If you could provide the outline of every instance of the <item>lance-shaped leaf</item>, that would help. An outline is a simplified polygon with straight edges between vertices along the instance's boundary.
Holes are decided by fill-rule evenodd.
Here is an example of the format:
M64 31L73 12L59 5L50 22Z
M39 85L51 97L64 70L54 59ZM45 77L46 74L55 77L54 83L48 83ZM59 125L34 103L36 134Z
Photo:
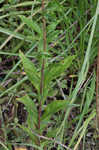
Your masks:
M45 77L44 84L46 88L49 84L51 82L49 81L53 81L52 80L57 78L58 77L63 73L64 73L64 70L65 72L67 68L71 66L69 65L71 65L73 60L75 57L76 56L69 56L65 58L65 59L58 63L53 64L47 67L49 68L46 68L45 73Z
M39 91L40 79L38 75L37 69L36 68L34 64L27 58L25 56L21 51L20 54L19 54L21 58L23 64L24 70L26 73L29 79L36 89Z
M19 16L24 23L30 28L36 32L41 35L42 31L39 26L36 22L31 20L31 18L28 18L22 15Z
M67 107L68 105L69 107L69 101L67 100L54 100L54 101L47 105L47 107L45 109L44 113L41 118L42 122L43 121L51 119L49 118L52 117L53 114Z
M38 119L38 113L37 108L35 104L31 98L27 95L24 96L20 98L17 98L18 101L24 104L28 113L27 120L27 121L29 128L35 129L35 124L37 127Z

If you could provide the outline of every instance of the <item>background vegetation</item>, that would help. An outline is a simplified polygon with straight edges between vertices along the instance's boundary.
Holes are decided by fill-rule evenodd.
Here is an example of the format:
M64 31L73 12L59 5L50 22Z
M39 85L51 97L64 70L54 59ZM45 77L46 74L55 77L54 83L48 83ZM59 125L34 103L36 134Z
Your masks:
M10 150L17 145L24 146L32 150L37 149L43 150L52 149L62 150L66 149L71 150L84 150L99 149L98 138L99 140L98 127L96 121L96 94L95 90L96 78L96 59L98 50L99 28L98 13L99 15L99 1L95 0L82 0L84 1L77 0L73 1L65 0L46 0L44 3L39 0L30 1L24 0L1 0L0 3L0 74L0 150Z

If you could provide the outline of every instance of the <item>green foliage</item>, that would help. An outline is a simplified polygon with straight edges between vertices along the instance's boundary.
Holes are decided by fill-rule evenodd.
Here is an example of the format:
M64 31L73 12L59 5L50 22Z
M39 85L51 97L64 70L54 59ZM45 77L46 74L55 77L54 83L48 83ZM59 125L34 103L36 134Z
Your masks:
M24 69L28 77L31 82L35 87L39 92L40 80L39 73L38 73L36 68L34 64L27 58L25 56L21 51L20 53L20 57L21 57Z
M30 43L32 42L30 38L24 36L24 35L17 33L5 28L0 27L0 32L3 33L4 33L8 35L12 35L16 38L22 40L24 40Z
M79 128L84 118L84 114L85 115L90 112L90 109L89 108L91 104L94 97L95 87L95 77L94 75L90 84L90 85L89 89L87 86L88 89L86 93L85 100L85 102L83 110L81 113L80 117L79 118L78 124L77 125L73 136L71 140L70 145L71 146L74 140L77 136L77 131Z
M35 104L33 100L31 99L30 98L28 95L23 96L25 97L17 98L17 100L25 105L28 113L27 124L28 122L28 127L32 129L35 129L38 124L38 112Z
M23 22L32 30L33 30L37 33L38 33L40 37L42 35L42 31L38 24L34 21L31 20L31 18L26 18L26 17L21 15L20 17Z
M68 69L72 63L73 59L74 61L75 56L69 56L67 57L63 60L58 63L53 64L47 67L49 68L45 69L45 80L44 78L45 88L47 85L47 89L48 87L50 82L60 76L64 73L64 70L65 72L67 68Z
M94 110L96 106L95 101L95 84L96 76L94 72L95 60L97 56L97 46L99 39L98 16L99 0L92 1L84 0L82 2L70 0L45 0L45 9L43 14L41 10L41 0L36 1L20 0L1 0L0 3L0 72L0 93L1 115L3 123L2 128L0 125L0 134L3 130L3 134L0 135L0 139L5 134L5 141L0 142L0 148L5 149L11 149L11 146L18 142L24 145L31 146L35 149L53 149L53 145L58 150L63 149L66 145L65 149L79 149L81 144L83 149L95 149L95 144L93 148L91 143L95 143L95 134L96 130L95 119L96 112ZM44 44L43 39L42 15L46 18L47 52L43 51ZM42 95L40 92L42 60L45 59L44 74L44 79L43 83L44 85ZM27 113L26 118L28 119L24 122L24 113L22 112L23 106L21 107L20 103L23 103ZM91 137L92 141L88 138L87 133L92 133L93 137ZM39 113L40 99L41 101L41 114ZM36 60L32 63L31 59ZM54 139L59 142L54 142ZM44 140L42 135L46 138ZM76 105L80 106L75 108ZM40 123L40 129L39 126L39 121Z
M51 81L62 75L67 68L71 65L73 60L76 57L74 56L68 56L68 57L61 61L57 63L52 65L49 67L45 68L44 77L44 84L46 88L44 88L44 93L47 96L43 95L42 99L41 99L41 103L44 104L44 101L42 101L43 100L47 97L48 97L48 92L50 88L49 85ZM47 128L48 125L52 116L57 112L61 110L63 110L67 108L69 103L69 101L65 100L56 100L47 105L47 106L43 111L43 116L42 114L40 121L41 119L40 133L43 133L44 129ZM38 116L39 116L39 112L37 110L36 106L32 100L27 96L25 96L21 98L18 98L19 101L23 103L26 107L28 112L28 116L27 120L29 128L31 128L37 130L39 129L37 128L39 123ZM40 88L40 78L39 74L40 74L37 70L34 64L27 58L25 56L22 52L20 52L20 56L23 64L24 69L29 79L36 89L37 89L38 93L39 94ZM39 99L39 95L38 94L38 96ZM48 73L49 71L49 75Z
M62 110L66 109L69 105L69 101L67 100L54 100L54 101L47 105L43 114L41 118L42 122L44 120L49 120L47 119L51 118L52 115L57 112L61 110Z
M72 63L73 59L74 61L75 56L69 56L67 57L63 60L57 63L56 63L49 65L46 69L45 67L44 78L44 91L43 96L44 94L44 100L48 95L48 93L50 89L49 85L51 81L56 79L57 77L61 76ZM29 79L36 89L37 89L37 90L39 94L40 88L40 76L39 74L41 73L37 72L37 70L34 64L27 58L25 56L21 51L20 53L20 57L21 57L24 69Z

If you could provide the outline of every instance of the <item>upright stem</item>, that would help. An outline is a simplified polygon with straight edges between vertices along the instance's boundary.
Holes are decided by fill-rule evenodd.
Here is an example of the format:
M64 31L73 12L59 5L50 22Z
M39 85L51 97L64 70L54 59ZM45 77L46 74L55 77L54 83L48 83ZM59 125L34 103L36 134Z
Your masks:
M38 127L40 130L40 120L42 108L42 99L43 95L44 83L44 74L45 62L45 58L43 58L42 62L41 75L41 79L40 88L40 92L41 100L40 98L39 110L38 123ZM46 52L46 21L44 15L44 7L45 9L44 4L44 0L42 0L42 10L43 16L42 16L43 30L43 52Z

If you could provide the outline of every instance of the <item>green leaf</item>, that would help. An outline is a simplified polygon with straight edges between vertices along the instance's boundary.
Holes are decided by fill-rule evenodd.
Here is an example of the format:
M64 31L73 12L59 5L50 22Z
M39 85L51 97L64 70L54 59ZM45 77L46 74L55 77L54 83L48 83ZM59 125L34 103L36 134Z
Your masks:
M84 109L85 113L88 113L88 111L93 99L95 91L95 84L96 80L95 77L95 73L92 79L91 84L89 90L87 90L86 96L86 100L85 105L83 111Z
M29 99L31 98L27 95L24 96L20 98L17 98L18 101L24 104L26 108L28 113L27 122L29 127L33 129L35 129L35 125L39 124L38 123L38 112L35 104L32 99Z
M56 26L58 25L59 21L54 21L56 22L51 22L50 25L49 24L47 28L48 32L56 31L55 30Z
M57 129L56 126L52 128L48 128L47 131L47 135L45 136L52 138L52 137L55 138L55 136L59 130L59 126Z
M45 111L41 118L42 121L46 120L47 118L47 120L50 119L51 116L55 113L65 108L69 105L69 101L67 100L54 100L54 101L47 105L47 108L46 106Z
M49 84L51 82L49 81L53 81L52 80L57 78L58 77L65 71L66 71L67 68L71 66L69 65L71 65L73 60L75 57L76 56L69 56L65 58L65 59L58 63L53 64L46 69L45 72L45 78L44 83L46 88Z
M23 65L25 71L28 77L31 82L35 87L39 92L40 79L38 75L37 69L36 68L32 62L27 58L25 56L21 51L20 54L19 54L21 58Z
M21 19L28 27L36 32L41 35L42 31L39 26L34 20L32 22L31 18L26 18L25 16L21 15L19 16Z
M0 27L0 32L5 34L10 35L12 36L13 34L13 38L14 37L18 39L26 41L30 43L33 41L29 38L28 38L25 36L19 33L17 33L14 31L8 30L10 29Z

